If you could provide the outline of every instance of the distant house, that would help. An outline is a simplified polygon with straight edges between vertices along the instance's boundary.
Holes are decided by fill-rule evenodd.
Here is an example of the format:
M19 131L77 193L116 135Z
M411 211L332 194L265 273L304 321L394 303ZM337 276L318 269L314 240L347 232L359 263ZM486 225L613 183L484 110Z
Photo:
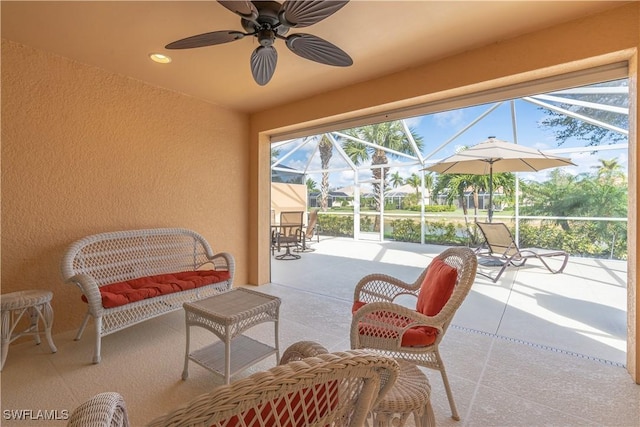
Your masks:
M391 190L390 190L385 193L385 204L392 203L399 209L402 207L402 201L407 195L416 193L415 188L409 185L404 185ZM354 189L353 185L335 190L329 192L328 202L328 206L331 207L337 204L343 205L345 201L353 206ZM309 207L320 207L321 201L321 194L318 190L313 192L309 193ZM360 198L362 199L375 197L374 195L370 190L362 191L361 189Z
M408 184L405 184L395 188L389 189L385 192L385 205L392 204L398 209L402 208L404 199L407 195L416 194L416 192L419 194L421 190L419 189L417 190L412 186Z
M478 210L485 210L488 208L489 200L489 193L482 191L478 193ZM465 191L464 196L466 200L467 206L470 210L474 208L474 204L473 193L470 191ZM447 194L439 194L435 202L440 205L447 205ZM499 211L503 210L506 206L504 203L498 203L494 198L494 210ZM453 206L460 208L459 198L456 198L453 202ZM493 193L495 197L503 195L503 192L498 191Z
M335 190L337 191L329 191L328 198L328 208L337 205L342 206L345 202L348 203L352 200L352 196L348 195L347 193ZM314 191L309 193L308 207L312 208L316 207L317 208L321 207L321 193L318 191Z

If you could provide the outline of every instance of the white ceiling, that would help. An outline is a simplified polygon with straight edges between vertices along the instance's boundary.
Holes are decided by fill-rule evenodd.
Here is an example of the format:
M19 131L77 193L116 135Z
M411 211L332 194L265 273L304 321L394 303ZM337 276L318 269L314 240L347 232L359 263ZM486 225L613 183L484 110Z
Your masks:
M253 112L408 68L440 58L621 5L626 2L598 1L386 1L353 0L332 16L312 26L291 30L289 34L304 32L321 37L340 47L354 59L354 65L347 68L333 67L306 60L290 52L282 40L277 40L278 62L274 78L265 86L259 86L253 80L249 65L250 56L258 42L249 37L223 45L169 52L163 48L167 43L192 35L219 30L242 30L239 17L214 1L2 1L1 5L1 29L2 37L159 86L240 111ZM163 66L148 59L150 52L168 53L173 59L172 63Z

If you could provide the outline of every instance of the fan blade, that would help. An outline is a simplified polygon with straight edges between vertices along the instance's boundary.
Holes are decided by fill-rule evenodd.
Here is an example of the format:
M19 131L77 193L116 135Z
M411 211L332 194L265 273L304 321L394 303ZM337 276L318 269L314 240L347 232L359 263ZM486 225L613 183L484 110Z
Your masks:
M247 1L231 0L230 1L218 0L220 4L232 12L248 20L253 21L258 17L259 13L257 9L251 1Z
M218 31L200 34L175 41L165 46L166 49L184 49L202 47L226 43L243 38L246 34L236 31L226 31Z
M255 81L262 86L266 85L272 77L275 71L277 60L277 52L273 46L258 46L252 54L250 63L253 76Z
M308 34L294 34L286 38L286 44L289 49L296 54L306 59L325 64L335 66L340 66L344 67L352 65L353 61L351 57L341 49L329 42L316 36Z
M296 1L290 0L286 0L281 7L279 15L281 22L287 26L300 28L312 25L328 17L340 9L348 3L348 0L336 1L310 0L300 0Z

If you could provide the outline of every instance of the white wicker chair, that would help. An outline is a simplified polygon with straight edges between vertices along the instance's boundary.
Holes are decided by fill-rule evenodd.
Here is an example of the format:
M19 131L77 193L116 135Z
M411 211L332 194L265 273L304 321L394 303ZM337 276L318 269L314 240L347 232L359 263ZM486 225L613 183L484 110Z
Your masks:
M425 269L414 283L410 284L391 276L380 274L367 275L358 282L355 289L354 302L366 303L353 313L351 329L351 348L356 349L374 349L382 354L440 371L446 390L452 413L452 417L458 421L459 417L439 350L439 345L457 310L467 295L476 277L477 261L475 253L470 248L449 248L437 256L447 264L457 269L457 280L451 296L437 315L427 316L413 309L395 302L398 297L405 295L418 297L421 286L429 268ZM429 327L438 330L434 343L424 346L402 346L402 337L408 330L417 327Z
M216 388L212 391L195 398L182 407L152 421L149 425L153 427L184 426L213 426L220 427L235 426L239 427L260 426L278 427L285 426L339 426L362 427L370 409L392 386L396 379L399 367L395 360L368 351L360 350L321 354L327 350L317 344L305 341L294 344L284 352L280 366ZM86 402L73 412L68 425L74 427L97 425L107 426L109 417L115 408L105 408L103 395L111 396L114 406L120 395L116 393L103 393ZM309 353L318 355L314 357L306 357ZM93 420L104 420L101 424Z

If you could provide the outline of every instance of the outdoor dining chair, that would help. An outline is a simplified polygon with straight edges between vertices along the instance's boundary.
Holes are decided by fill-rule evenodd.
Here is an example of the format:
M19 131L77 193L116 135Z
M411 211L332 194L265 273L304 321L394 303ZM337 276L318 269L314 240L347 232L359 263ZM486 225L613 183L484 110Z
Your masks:
M421 366L440 371L446 391L453 419L460 420L455 404L443 361L439 350L439 346L456 312L468 294L476 276L477 260L474 250L464 247L447 249L437 256L412 284L384 274L375 274L367 275L359 281L355 288L350 337L352 349L367 349ZM405 296L415 297L416 307L411 309L406 303ZM405 300L404 305L398 302L399 297Z
M532 248L520 249L517 244L506 224L499 222L476 222L476 224L483 235L485 239L485 244L476 250L477 256L481 258L480 263L483 264L483 260L495 261L497 265L500 269L495 276L479 271L478 274L488 278L496 283L507 268L511 266L516 267L520 267L524 265L528 259L534 258L539 259L542 263L550 272L554 274L563 272L568 262L568 253L561 250L551 250ZM548 262L550 258L559 258L560 268L553 268Z
M300 259L301 256L292 252L290 248L302 248L304 239L303 231L304 227L303 219L304 211L284 211L280 213L280 220L272 239L275 239L275 248L279 253L283 247L286 253L274 256L279 260L291 260Z

